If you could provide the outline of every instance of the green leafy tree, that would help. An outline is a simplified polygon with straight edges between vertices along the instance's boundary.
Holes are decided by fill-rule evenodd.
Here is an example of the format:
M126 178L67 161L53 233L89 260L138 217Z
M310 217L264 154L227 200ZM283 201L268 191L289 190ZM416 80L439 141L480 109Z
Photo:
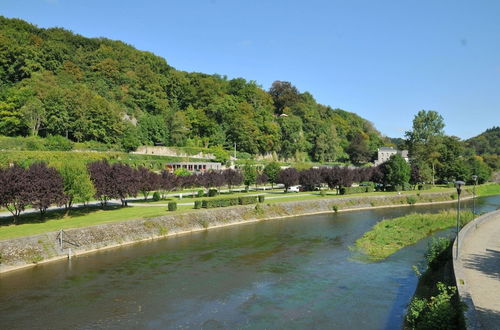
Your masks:
M390 157L388 161L383 164L384 168L384 172L385 182L393 186L401 186L409 182L410 178L410 167L408 163L399 154L395 154Z
M74 203L86 203L91 200L96 192L94 187L90 179L90 177L86 167L82 162L74 161L69 162L59 163L54 164L56 168L62 177L64 194L67 196L66 203L66 209L70 209Z
M256 183L257 175L257 171L254 165L249 162L247 162L243 167L243 182L247 189L251 185L255 183Z
M268 179L268 182L271 183L272 188L274 188L274 184L277 183L278 176L281 169L280 165L276 162L271 162L265 166L263 171L266 175Z
M39 99L33 97L29 99L25 105L21 109L21 113L25 122L29 128L31 136L37 136L40 129L45 120L46 113L44 107L42 103Z

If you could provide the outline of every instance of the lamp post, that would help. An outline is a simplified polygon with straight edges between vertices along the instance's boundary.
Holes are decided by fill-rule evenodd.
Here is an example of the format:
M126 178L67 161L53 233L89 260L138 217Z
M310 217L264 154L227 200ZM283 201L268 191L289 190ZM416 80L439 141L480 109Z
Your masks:
M466 184L462 181L455 181L455 185L457 190L458 197L457 212L456 235L456 258L458 258L458 251L459 237L459 233L460 213L460 203L461 187Z
M475 199L476 187L478 176L476 175L472 175L472 177L471 177L474 182L473 193L473 214L475 217Z

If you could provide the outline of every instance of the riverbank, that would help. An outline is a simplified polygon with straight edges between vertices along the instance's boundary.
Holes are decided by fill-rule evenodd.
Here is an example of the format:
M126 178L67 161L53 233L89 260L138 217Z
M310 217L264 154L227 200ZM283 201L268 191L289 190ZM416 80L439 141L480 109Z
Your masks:
M386 196L363 196L328 198L313 200L251 205L205 210L194 210L189 212L146 219L133 220L65 230L61 241L58 231L0 241L0 273L33 266L40 263L68 258L69 253L74 257L80 255L139 242L226 226L280 218L331 212L335 209L339 212L377 208L432 204L454 202L455 195L448 193L425 193L421 192ZM463 198L471 198L465 192Z

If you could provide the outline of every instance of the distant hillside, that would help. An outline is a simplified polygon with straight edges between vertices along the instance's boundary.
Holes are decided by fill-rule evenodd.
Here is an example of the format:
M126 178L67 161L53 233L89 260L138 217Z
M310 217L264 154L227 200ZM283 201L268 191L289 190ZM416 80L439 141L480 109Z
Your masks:
M60 28L41 29L22 20L0 17L0 134L8 136L49 135L63 135L76 142L94 141L118 145L125 150L131 150L141 144L154 145L207 147L222 146L230 150L236 142L238 151L254 154L276 153L282 158L301 158L321 161L352 160L358 162L366 162L383 142L381 135L368 121L352 113L318 104L310 93L298 91L291 83L276 81L268 92L253 82L240 78L229 80L224 76L182 72L170 67L165 60L149 52L141 51L122 42L101 38L86 38Z
M479 135L475 137L471 138L466 141L467 146L473 148L477 154L481 155L488 154L500 155L500 127L492 127Z

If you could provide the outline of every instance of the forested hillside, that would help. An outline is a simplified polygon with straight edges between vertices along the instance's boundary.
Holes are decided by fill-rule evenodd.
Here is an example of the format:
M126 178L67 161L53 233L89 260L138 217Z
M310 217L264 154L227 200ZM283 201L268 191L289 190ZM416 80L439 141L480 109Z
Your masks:
M267 92L254 82L240 78L229 80L223 76L178 71L167 64L166 60L149 52L140 51L122 42L99 38L86 38L60 28L42 29L18 19L0 18L0 134L10 136L38 136L61 135L77 142L94 141L119 145L126 150L131 150L141 144L160 144L174 146L196 146L200 147L221 146L230 149L235 142L239 151L255 154L264 154L274 152L282 158L296 158L324 161L344 160L359 163L369 161L377 147L383 144L382 136L369 122L352 113L318 104L310 93L298 91L290 82L276 81Z
M493 127L475 137L469 139L465 141L467 146L474 149L475 153L482 156L486 162L491 167L495 169L500 169L500 127Z

